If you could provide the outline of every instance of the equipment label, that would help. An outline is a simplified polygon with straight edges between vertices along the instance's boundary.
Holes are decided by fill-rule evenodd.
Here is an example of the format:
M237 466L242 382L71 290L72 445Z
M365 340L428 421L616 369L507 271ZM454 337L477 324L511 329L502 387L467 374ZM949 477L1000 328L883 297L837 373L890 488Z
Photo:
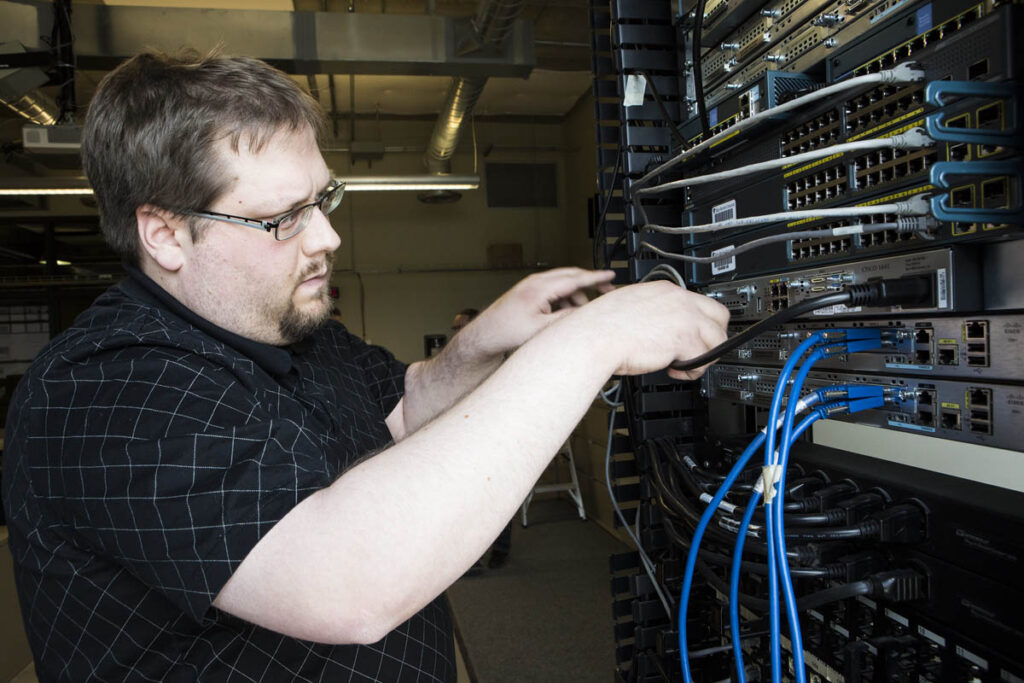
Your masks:
M711 265L712 274L717 275L735 270L736 268L736 259L734 255L727 255L734 251L734 245L730 245L713 251L709 254L713 257L717 257L720 255L725 255L721 258L716 258Z
M737 214L736 205L736 200L729 200L731 201L711 207L711 223L717 223L734 220ZM711 267L713 276L736 270L736 261L735 256L723 256L723 258L714 260ZM714 257L734 251L734 245L728 246L711 252L711 256Z
M933 26L932 5L933 4L929 3L917 11L916 16L916 29L918 34L924 33L931 30Z
M948 300L947 283L947 271L944 267L937 270L937 307L942 309L948 308L949 304Z
M643 104L646 85L646 78L638 74L630 74L627 78L623 102L623 107L639 106Z

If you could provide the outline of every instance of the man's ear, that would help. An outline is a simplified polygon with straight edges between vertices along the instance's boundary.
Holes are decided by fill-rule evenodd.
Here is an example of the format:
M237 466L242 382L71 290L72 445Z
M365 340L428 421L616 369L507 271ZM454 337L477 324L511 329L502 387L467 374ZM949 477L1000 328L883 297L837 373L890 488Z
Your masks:
M177 272L184 264L187 249L191 246L191 234L185 220L176 216L168 211L148 204L136 208L136 215L139 239L143 249L156 263L161 268L170 272Z

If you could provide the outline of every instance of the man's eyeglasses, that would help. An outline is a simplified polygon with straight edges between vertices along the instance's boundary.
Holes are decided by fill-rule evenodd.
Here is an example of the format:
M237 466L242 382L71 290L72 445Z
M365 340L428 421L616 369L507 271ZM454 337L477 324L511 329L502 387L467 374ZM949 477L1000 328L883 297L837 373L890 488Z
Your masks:
M185 211L184 215L238 224L263 230L267 232L273 231L276 240L283 241L294 237L303 231L309 223L313 211L319 209L325 216L330 214L340 203L344 193L345 182L333 181L315 201L298 207L276 217L266 220L250 218L209 211Z

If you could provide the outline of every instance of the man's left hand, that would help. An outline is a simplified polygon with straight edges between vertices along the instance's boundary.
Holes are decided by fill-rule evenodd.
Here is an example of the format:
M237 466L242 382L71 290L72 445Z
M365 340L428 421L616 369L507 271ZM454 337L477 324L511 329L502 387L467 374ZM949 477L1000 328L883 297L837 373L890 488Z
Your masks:
M502 354L517 348L553 322L589 302L587 290L604 293L615 289L611 283L615 273L610 270L595 271L572 267L565 267L534 274L519 282L484 311L466 330L472 338L476 351L486 355Z

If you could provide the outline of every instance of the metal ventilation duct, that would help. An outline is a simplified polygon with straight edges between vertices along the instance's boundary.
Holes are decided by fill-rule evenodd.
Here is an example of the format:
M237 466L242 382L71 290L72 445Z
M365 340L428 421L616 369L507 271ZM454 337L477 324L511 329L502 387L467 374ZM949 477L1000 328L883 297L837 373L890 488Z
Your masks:
M451 158L458 144L466 120L471 114L487 80L487 76L467 76L453 78L427 148L425 161L428 172L448 175L451 171ZM458 46L461 53L500 51L523 6L523 0L481 0L472 23L472 34Z

